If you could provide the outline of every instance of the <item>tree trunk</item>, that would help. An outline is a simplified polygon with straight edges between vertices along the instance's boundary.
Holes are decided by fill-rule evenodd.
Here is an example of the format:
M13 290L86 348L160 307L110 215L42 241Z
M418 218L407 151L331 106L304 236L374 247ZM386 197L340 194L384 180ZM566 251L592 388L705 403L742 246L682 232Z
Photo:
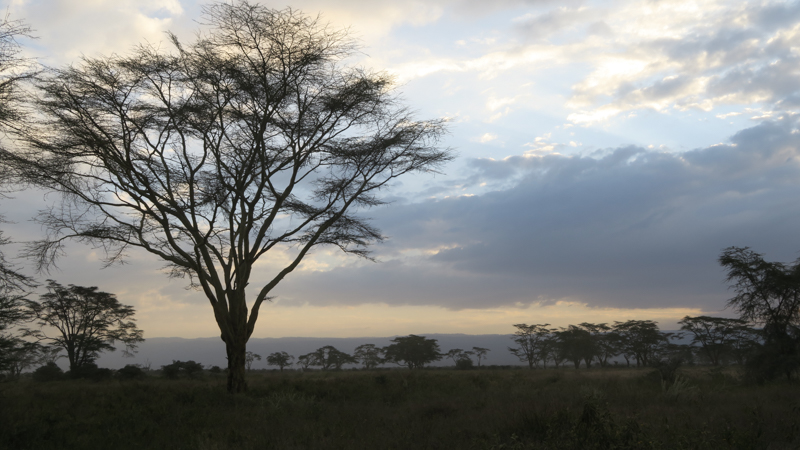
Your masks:
M237 340L230 342L226 341L226 347L228 362L228 374L227 387L228 393L233 394L242 393L247 391L247 384L245 378L245 367L246 345L246 339Z

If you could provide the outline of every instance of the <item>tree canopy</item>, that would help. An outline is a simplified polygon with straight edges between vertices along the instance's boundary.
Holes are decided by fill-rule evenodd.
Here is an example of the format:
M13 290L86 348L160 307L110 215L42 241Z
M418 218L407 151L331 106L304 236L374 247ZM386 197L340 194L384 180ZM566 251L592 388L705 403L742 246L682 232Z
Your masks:
M101 352L115 350L114 343L119 342L125 344L125 353L129 354L135 350L138 343L143 341L142 330L137 329L133 316L135 312L131 306L121 304L113 294L99 291L97 287L86 287L71 285L65 287L52 280L48 280L47 293L41 295L39 301L27 301L35 322L41 328L37 330L28 330L28 334L41 341L48 342L66 352L71 371L75 371L88 364L92 364Z
M412 335L394 338L390 342L394 342L384 349L385 361L408 367L410 369L417 369L422 368L427 364L441 359L442 357L438 343L436 339L428 339L423 336Z
M81 63L47 71L36 85L36 121L17 133L25 151L4 152L5 160L14 164L19 179L63 194L64 203L38 216L50 234L28 249L41 269L52 264L69 238L103 247L107 265L122 261L128 248L141 248L164 261L172 277L186 277L207 296L228 352L229 392L245 391L244 369L246 344L254 329L262 305L276 286L317 246L333 246L347 253L369 258L368 245L381 240L383 235L357 212L384 203L377 194L400 175L433 170L452 158L451 151L437 147L445 128L442 120L417 121L393 91L394 82L389 75L343 64L358 48L345 31L334 30L293 9L276 10L244 1L211 4L203 8L204 30L189 44L170 34L172 49L142 44L130 54L83 58ZM261 273L253 280L255 261L279 251L287 262L272 274Z

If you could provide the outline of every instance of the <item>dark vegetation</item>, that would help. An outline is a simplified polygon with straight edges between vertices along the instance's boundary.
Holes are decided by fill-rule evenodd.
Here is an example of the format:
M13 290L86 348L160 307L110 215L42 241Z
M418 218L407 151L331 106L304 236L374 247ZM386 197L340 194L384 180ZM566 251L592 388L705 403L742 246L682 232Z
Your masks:
M204 371L196 378L168 379L151 370L145 379L65 380L41 383L26 380L0 384L0 448L27 449L71 449L100 448L131 449L332 449L355 448L407 449L463 448L468 449L779 449L800 447L800 427L797 420L800 396L796 385L781 379L762 385L745 382L739 367L681 367L673 382L665 382L654 368L612 367L577 371L571 368L534 370L488 367L478 370L428 369L421 370L285 371L256 371L251 373L248 393L231 397L224 392L225 376Z

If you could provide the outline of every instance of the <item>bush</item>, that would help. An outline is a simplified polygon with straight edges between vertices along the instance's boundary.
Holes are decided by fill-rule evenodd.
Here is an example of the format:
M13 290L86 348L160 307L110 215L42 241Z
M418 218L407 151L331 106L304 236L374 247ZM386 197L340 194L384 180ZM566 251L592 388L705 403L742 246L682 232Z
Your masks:
M167 379L190 378L196 379L202 376L203 368L202 364L192 361L183 361L173 360L173 363L161 367L162 373Z
M210 373L217 375L217 374L221 374L223 371L224 370L220 367L215 365L216 366L212 366L209 370Z
M462 358L457 360L455 367L460 370L469 370L474 368L474 365L473 361L469 358Z
M93 381L102 381L110 379L113 377L113 370L105 368L99 368L95 363L88 363L74 370L70 370L69 373L70 378L77 379L89 379Z
M145 379L146 375L143 369L137 365L130 365L130 364L117 371L117 378L121 380L128 380Z
M46 382L60 380L64 378L64 373L62 369L54 362L49 362L46 364L38 368L33 372L32 377L35 381Z

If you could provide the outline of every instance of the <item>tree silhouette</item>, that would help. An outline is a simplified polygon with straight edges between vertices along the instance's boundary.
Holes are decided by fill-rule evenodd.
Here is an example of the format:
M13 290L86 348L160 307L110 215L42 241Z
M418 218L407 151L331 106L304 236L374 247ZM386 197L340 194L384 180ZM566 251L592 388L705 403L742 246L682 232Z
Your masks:
M373 344L364 344L355 348L353 357L362 364L364 369L370 370L383 363L383 359L381 356L383 352L383 349L377 347Z
M284 368L291 365L294 357L290 355L284 351L279 352L275 352L267 356L266 360L268 365L274 366L278 366L281 372L282 372Z
M692 334L692 344L699 344L702 353L712 365L720 365L728 355L733 355L734 348L739 346L735 341L741 336L740 329L747 326L747 322L740 319L735 319L705 316L699 316L695 317L685 316L679 323L682 329Z
M17 133L27 150L5 155L20 179L63 194L64 202L39 216L50 236L28 248L40 269L51 265L69 238L104 247L107 265L122 261L128 247L140 248L165 261L172 277L186 277L207 296L227 350L229 392L245 391L245 347L253 332L263 303L274 289L317 246L333 246L346 253L369 258L368 247L383 236L356 212L384 203L377 194L396 178L409 173L431 171L453 158L450 151L436 147L445 129L442 120L417 121L392 90L394 83L390 75L347 66L345 62L358 48L345 31L335 31L292 9L274 10L245 1L215 3L203 8L205 31L188 45L170 33L173 50L143 44L129 56L85 57L80 64L50 71L37 83L36 122ZM275 251L288 256L288 262L273 273L252 279L254 263Z
M668 344L668 336L661 333L655 321L647 320L630 320L623 322L615 321L613 328L614 332L620 336L621 353L629 363L630 358L634 358L637 366L647 366L656 360L658 350L666 341Z
M36 344L25 341L11 330L25 321L28 317L23 300L27 291L34 287L34 280L20 272L16 266L6 259L2 247L12 242L0 229L0 372L7 372L14 378L34 361L39 348ZM20 88L20 82L35 75L33 62L19 55L22 50L17 38L31 36L31 28L22 21L10 20L7 14L0 22L0 131L3 135L3 139L0 143L0 153L9 152L7 134L25 126L20 106L25 95ZM12 179L9 166L0 161L0 198L5 198L10 189L8 182ZM0 214L0 223L6 222Z
M428 339L423 336L411 335L404 337L398 337L391 340L392 344L384 348L385 361L405 366L412 370L422 368L427 364L441 359L442 357L437 340L433 339Z
M527 362L531 369L537 366L539 361L543 358L543 346L551 332L547 327L551 324L538 324L530 325L522 323L513 325L517 330L512 338L519 347L508 347L509 351L520 359L520 361Z
M354 357L331 346L324 346L311 353L311 361L310 365L320 366L322 370L336 369L337 370L341 369L342 365L347 364L356 363L357 361Z
M84 287L72 285L65 287L52 280L48 280L48 292L40 296L39 301L27 301L35 322L41 328L37 330L27 330L28 335L62 349L66 352L71 371L77 371L82 367L93 362L102 351L115 351L114 343L118 341L125 344L124 354L128 355L135 351L137 344L143 341L142 330L137 329L133 317L135 310L130 306L120 304L113 294L98 291L97 287ZM51 327L56 333L49 334Z
M247 350L245 357L246 368L247 372L252 370L252 365L256 360L260 361L262 359L261 355L253 353L254 352L248 351Z
M770 378L781 372L790 379L800 365L800 259L791 265L765 261L762 256L746 247L730 247L725 249L719 259L720 264L727 269L727 281L734 283L730 286L736 294L727 304L740 314L740 318L763 326L764 345L754 360L754 368L761 376Z

